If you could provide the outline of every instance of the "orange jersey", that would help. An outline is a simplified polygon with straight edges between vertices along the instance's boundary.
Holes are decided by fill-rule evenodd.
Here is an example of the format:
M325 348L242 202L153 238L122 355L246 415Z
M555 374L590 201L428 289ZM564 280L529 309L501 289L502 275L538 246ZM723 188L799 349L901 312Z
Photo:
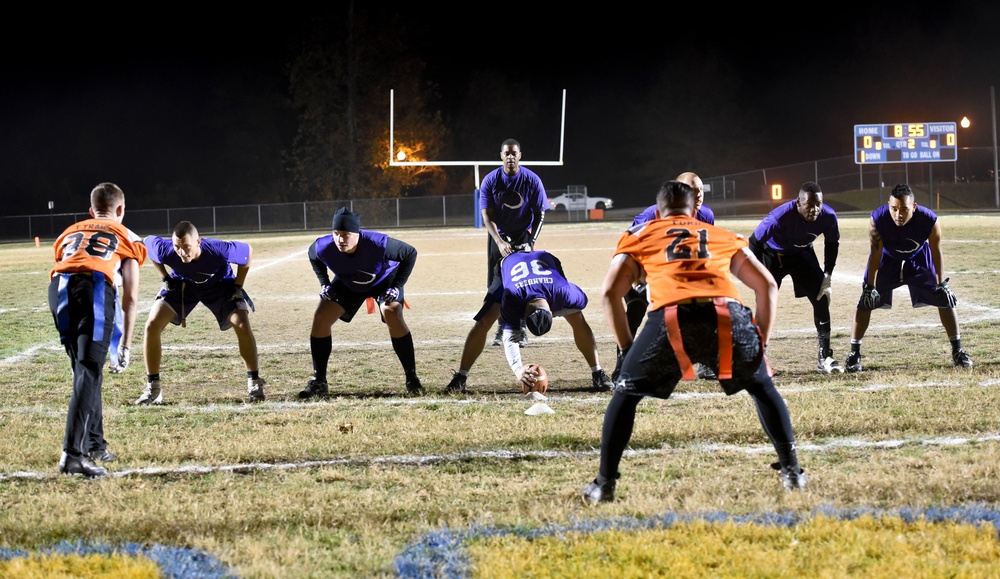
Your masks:
M136 259L141 267L147 257L147 251L140 238L123 225L115 221L106 219L88 219L76 223L67 228L54 243L54 248L56 264L50 273L50 278L59 273L74 273L98 271L104 274L108 280L115 280L121 261L129 258Z
M669 304L693 298L728 297L741 302L739 289L730 278L730 261L735 254L748 246L748 242L732 232L685 216L667 216L629 229L619 239L615 254L627 254L638 263L645 273L649 301L653 310Z

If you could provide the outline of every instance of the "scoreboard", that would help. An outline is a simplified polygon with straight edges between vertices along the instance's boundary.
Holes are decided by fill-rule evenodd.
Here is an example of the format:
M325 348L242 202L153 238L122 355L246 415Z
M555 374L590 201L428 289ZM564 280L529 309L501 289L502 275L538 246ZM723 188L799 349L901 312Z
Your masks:
M863 124L854 126L855 164L880 163L895 163L957 161L957 135L955 122L930 122L925 123Z

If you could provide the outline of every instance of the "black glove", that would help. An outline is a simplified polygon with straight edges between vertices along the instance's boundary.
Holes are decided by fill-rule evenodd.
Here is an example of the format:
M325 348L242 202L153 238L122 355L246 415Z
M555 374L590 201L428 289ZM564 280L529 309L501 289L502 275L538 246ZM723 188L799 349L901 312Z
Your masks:
M869 285L866 281L863 281L863 292L861 298L861 303L865 309L872 310L879 306L880 297L879 293L874 286Z
M241 285L234 283L233 285L232 292L229 298L229 302L237 302L245 299L245 294Z
M323 285L320 292L319 296L321 300L328 301L336 301L336 295L331 285Z
M163 290L168 292L173 291L180 290L183 282L181 279L169 275L162 277L163 286Z
M948 282L950 278L946 278L945 280L935 286L935 294L942 302L946 302L950 305L947 307L955 307L957 304L957 298L953 292L948 288Z
M613 381L617 383L618 379L620 375L624 359L629 351L629 347L623 350L619 348L617 354L616 365L612 373L611 377Z
M382 304L386 304L398 301L399 293L399 289L394 287L390 287L377 298L377 301Z

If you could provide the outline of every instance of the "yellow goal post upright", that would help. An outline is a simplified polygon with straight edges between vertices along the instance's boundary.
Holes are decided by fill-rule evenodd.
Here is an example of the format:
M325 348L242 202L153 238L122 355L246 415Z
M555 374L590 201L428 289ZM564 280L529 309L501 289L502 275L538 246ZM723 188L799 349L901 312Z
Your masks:
M474 222L476 228L482 228L482 219L479 207L479 191L478 187L481 182L479 166L500 166L502 162L498 159L483 161L444 160L436 161L401 161L396 159L394 136L394 89L390 89L389 134L389 166L393 167L434 166L469 166L474 168L474 182L476 186L474 193ZM561 116L559 140L559 151L558 160L521 161L521 165L532 166L563 166L566 108L566 89L562 89L562 97Z

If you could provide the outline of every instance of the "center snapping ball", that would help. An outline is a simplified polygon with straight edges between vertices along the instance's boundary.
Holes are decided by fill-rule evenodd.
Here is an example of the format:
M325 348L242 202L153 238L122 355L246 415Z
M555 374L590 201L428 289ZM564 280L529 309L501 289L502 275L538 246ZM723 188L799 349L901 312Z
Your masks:
M521 384L524 395L534 391L544 394L547 390L549 383L549 378L545 369L541 366L537 364L529 364L525 366L524 372L527 374L529 373L535 377L534 387L530 388L523 382Z

